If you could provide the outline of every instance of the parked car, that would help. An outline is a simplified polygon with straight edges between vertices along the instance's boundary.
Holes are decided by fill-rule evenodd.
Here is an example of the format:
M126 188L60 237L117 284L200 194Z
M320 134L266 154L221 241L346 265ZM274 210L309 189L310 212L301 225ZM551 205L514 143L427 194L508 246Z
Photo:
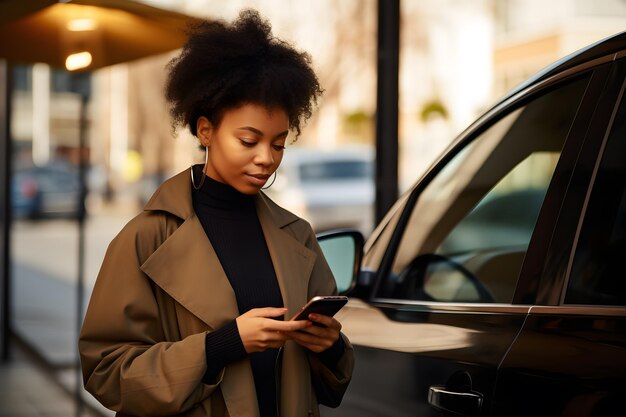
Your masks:
M317 232L337 228L354 228L364 233L369 233L373 227L374 180L373 149L367 146L349 146L326 150L295 146L287 149L277 175L275 183L265 191L278 203L310 221Z
M20 219L60 218L58 217L69 218L76 217L78 212L79 204L80 185L77 170L69 164L64 162L53 162L48 165L20 167L16 168L11 180L11 197L13 216Z
M324 410L324 415L359 416L611 416L626 415L626 31L562 59L514 89L458 137L436 163L395 204L362 247L358 232L328 233L319 237L342 292L350 296L350 302L337 315L355 347L356 365L353 379L339 410Z

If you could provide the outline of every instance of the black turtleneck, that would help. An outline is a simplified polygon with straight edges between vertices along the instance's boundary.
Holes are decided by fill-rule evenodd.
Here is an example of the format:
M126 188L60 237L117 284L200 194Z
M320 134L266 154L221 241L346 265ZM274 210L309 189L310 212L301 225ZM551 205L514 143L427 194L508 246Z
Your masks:
M257 214L253 195L242 194L230 186L206 177L200 190L193 190L192 195L194 209L215 251L235 293L240 315L253 308L272 307L282 307L283 303L275 272ZM215 378L224 367L234 361L250 357L260 413L263 416L277 416L276 365L278 349L269 349L263 352L247 354L238 332L235 320L222 328L207 334L206 339L207 370L203 379L206 384L215 383ZM194 166L194 177L199 184L201 176L201 166Z

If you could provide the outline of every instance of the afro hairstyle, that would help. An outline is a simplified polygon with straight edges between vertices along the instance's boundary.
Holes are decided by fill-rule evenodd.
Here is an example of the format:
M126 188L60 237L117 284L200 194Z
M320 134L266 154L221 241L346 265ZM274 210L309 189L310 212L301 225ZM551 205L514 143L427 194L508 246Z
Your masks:
M225 111L247 103L259 104L269 108L282 108L288 116L290 129L296 131L296 138L301 134L301 124L311 117L313 108L323 91L311 66L310 54L298 51L291 45L274 37L271 32L271 25L254 10L243 10L231 24L221 21L202 21L190 27L188 39L179 56L169 62L165 96L170 105L173 127L187 126L193 135L197 136L196 127L197 119L204 115L213 125L218 126Z

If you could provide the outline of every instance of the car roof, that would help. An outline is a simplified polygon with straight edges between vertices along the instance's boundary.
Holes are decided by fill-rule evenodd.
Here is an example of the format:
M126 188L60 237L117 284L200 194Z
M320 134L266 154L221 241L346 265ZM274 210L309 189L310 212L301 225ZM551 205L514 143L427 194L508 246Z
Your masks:
M501 101L504 101L510 97L525 89L529 86L536 83L549 78L557 74L574 67L611 54L615 54L626 49L626 30L598 41L572 53L554 62L512 89Z

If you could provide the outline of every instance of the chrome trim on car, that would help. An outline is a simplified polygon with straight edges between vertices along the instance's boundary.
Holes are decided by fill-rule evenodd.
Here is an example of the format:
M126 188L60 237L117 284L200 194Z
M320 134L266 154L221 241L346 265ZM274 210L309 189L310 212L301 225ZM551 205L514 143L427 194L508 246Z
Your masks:
M527 314L531 310L532 305L518 305L495 303L454 303L412 300L402 300L382 298L375 298L370 303L376 307L385 307L385 304L392 308L401 309L403 307L421 307L425 310L430 311L439 311L462 312L473 313L477 312L484 313L491 313L489 312L502 313Z
M616 317L626 316L626 307L622 306L608 307L609 306L583 305L578 305L574 306L566 305L564 306L532 306L530 309L529 314L538 314L570 315L599 316L618 316Z
M410 300L400 300L379 298L372 301L374 307L382 308L387 307L402 310L402 307L421 307L426 311L443 311L475 313L473 312L489 313L540 314L557 314L561 315L626 316L626 306L612 306L578 305L545 306L531 305L515 305L494 303L492 304L470 303L452 303Z

